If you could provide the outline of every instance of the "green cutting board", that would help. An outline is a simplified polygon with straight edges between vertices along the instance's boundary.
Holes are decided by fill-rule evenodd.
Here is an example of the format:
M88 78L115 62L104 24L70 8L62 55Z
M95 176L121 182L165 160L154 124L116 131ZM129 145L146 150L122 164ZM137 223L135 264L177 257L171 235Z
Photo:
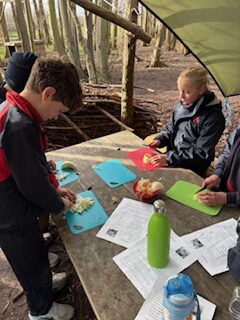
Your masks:
M194 198L194 193L202 187L185 181L179 180L166 192L166 196L183 204L199 211L207 214L213 216L217 215L220 211L222 207L223 206L208 206L200 203L196 200L192 199Z

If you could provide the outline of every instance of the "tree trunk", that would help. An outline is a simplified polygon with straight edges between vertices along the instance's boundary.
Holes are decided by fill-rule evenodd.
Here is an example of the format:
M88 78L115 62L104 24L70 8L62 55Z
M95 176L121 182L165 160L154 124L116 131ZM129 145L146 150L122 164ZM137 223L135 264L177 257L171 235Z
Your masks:
M0 4L0 24L1 32L3 36L4 44L7 42L11 41L10 40L7 27L5 16L4 10L5 8L5 3L4 5L1 1ZM4 55L7 59L9 56L9 50L8 52L7 47L5 47L5 55Z
M148 13L147 9L143 6L142 7L142 24L141 24L144 31L147 32L147 24L149 16ZM143 42L142 45L145 46L147 45L146 42Z
M117 25L113 23L111 23L111 34L110 38L111 44L110 43L111 50L116 50L117 48ZM112 12L115 14L119 13L118 12L118 0L113 0L112 5Z
M53 40L56 51L60 54L58 55L66 55L66 54L63 41L60 37L57 20L55 8L55 4L54 0L48 0L49 9L51 25L52 28Z
M41 25L44 35L45 42L47 45L51 44L51 41L49 33L49 26L48 26L46 17L44 9L43 2L42 0L39 0L39 9L41 20ZM53 2L54 4L54 1ZM55 11L55 8L54 9Z
M109 26L108 21L107 21L100 17L97 17L96 22L96 45L97 67L97 73L98 83L102 84L103 83L107 83L108 81L108 66L109 44ZM101 6L110 7L102 0L98 0L98 5Z
M170 39L170 50L175 50L175 48L177 40L176 36L172 33L171 32Z
M27 19L26 18L27 24L29 35L31 51L34 52L34 45L35 33L33 21L31 9L30 5L29 0L25 0L25 7Z
M10 40L7 27L5 15L4 11L5 7L6 6L2 3L4 2L0 2L0 24L4 40L4 44L5 42L9 42Z
M92 56L88 48L86 38L85 40L82 34L82 30L80 22L75 10L73 11L71 11L73 18L74 21L76 25L77 33L78 37L78 41L82 46L83 52L86 62L86 66L88 74L88 78L89 83L97 83L96 76L94 59L93 61Z
M23 11L22 2L21 0L15 0L17 17L18 22L20 29L19 28L20 32L22 41L22 47L23 51L31 51L29 35L28 34L27 27Z
M93 23L93 16L91 12L84 10L85 12L85 17L87 32L87 45L88 51L90 55L91 58L90 58L93 62L94 73L96 74L96 69L94 59L93 39L93 28L94 30Z
M16 28L17 33L18 35L18 39L21 39L19 24L17 18L16 12L15 3L11 2L11 7L14 20Z
M133 111L134 113L133 104L133 93L134 71L134 66L136 46L136 37L129 33L125 31L124 40L123 58L122 79L122 88L121 111L121 120L125 125L131 126L133 122ZM125 5L126 3L126 16L132 23L137 23L138 13L138 0L126 0Z
M166 37L166 49L169 51L174 50L176 43L176 38L174 34L168 29L167 28Z
M77 70L80 77L83 78L83 71L80 62L80 58L78 48L73 36L70 24L68 12L68 5L66 1L67 0L59 0L60 11L62 19L64 35L66 40L67 48L69 55L70 61L75 65Z
M104 19L114 23L126 30L127 30L132 33L139 39L148 43L150 43L151 39L151 36L142 30L142 28L137 25L137 24L129 22L128 20L116 15L109 10L107 10L95 4L88 0L69 0L77 4L100 17L104 18Z
M39 10L37 4L36 0L33 0L33 2L35 13L37 19L37 23L35 25L38 31L38 33L39 39L43 39L43 34L41 26L41 18Z
M163 24L161 25L158 23L156 27L156 31L154 47L152 56L151 58L150 67L159 67L166 66L160 60L161 52L161 48L164 41L165 40L166 28Z
M63 43L65 41L64 37L63 26L61 12L59 2L59 0L57 0L58 2L58 24L60 33L60 37L63 39Z

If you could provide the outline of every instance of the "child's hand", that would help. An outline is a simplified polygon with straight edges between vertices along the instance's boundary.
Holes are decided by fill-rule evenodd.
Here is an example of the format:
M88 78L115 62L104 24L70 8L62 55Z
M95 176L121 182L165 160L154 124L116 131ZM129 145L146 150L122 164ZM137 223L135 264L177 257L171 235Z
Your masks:
M227 202L227 194L224 192L199 192L197 196L200 202L207 205L213 206L226 204Z
M160 141L158 140L154 140L149 144L147 145L152 148L156 148L160 146Z
M218 187L221 181L220 177L214 174L206 178L203 182L202 186L205 187L209 188L210 189L216 187Z
M74 203L68 199L64 197L61 197L64 204L64 210L70 209L72 207Z
M67 199L73 203L76 201L76 194L72 191L66 188L59 187L56 189L60 196L63 198Z
M166 156L164 155L157 154L159 155L155 155L150 158L150 163L156 166L166 166L167 164L166 160Z
M51 171L55 171L56 169L56 165L54 161L53 160L49 160L48 163L51 170Z

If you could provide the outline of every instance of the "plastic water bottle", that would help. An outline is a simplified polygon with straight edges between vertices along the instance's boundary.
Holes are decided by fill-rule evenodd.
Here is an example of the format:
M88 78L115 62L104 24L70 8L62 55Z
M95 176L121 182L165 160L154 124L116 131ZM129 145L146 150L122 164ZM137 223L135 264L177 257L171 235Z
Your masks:
M159 268L163 268L168 264L169 260L170 236L170 227L168 218L166 212L166 206L164 201L160 200L156 200L154 203L154 211L150 219L148 224L147 247L147 258L149 263L152 267Z
M240 288L239 286L234 289L231 300L229 306L229 310L231 317L231 319L236 320L240 320Z
M163 309L162 313L163 317L163 320L193 320L193 314L197 308L196 315L196 320L200 320L200 310L197 296L195 292L191 278L187 275L180 273L169 278L166 283L163 290Z

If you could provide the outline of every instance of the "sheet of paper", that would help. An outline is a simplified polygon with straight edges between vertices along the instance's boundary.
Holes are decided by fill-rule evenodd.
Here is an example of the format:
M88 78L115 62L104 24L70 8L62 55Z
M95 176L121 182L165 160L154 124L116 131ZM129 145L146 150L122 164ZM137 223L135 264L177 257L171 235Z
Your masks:
M152 289L136 317L135 320L162 320L162 309L163 305L162 298L162 289L165 283L164 284L161 278L162 277L158 277ZM201 320L211 320L213 317L216 307L217 306L202 297L198 295L199 303L200 304ZM194 316L193 320L196 320L196 307L194 311Z
M97 234L97 237L104 239L122 246L127 248L131 246L146 236L148 220L153 212L153 206L149 204L127 198L123 198L123 199L103 226Z
M195 252L195 254L198 258L198 260L201 264L211 276L224 272L228 270L227 263L227 259L228 249L235 246L237 241L237 235L236 231L237 221L232 218L227 220L213 225L199 230L195 232L186 235L181 238L187 243L191 250L191 252Z
M189 266L196 261L196 257L193 252L192 254L182 239L176 235L173 231L171 231L170 254L170 260L168 266L162 269L157 269L150 266L147 261L147 252L146 237L131 247L125 250L113 258L115 262L126 276L133 284L145 299L147 297L153 286L158 277L160 276L164 284L168 277L172 275L180 272Z

